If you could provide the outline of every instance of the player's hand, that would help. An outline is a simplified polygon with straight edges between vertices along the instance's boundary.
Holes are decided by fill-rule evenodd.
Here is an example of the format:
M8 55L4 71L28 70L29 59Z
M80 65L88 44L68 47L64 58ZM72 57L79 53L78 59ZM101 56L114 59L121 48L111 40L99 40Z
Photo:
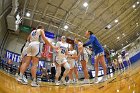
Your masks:
M75 58L76 62L79 58L77 55Z

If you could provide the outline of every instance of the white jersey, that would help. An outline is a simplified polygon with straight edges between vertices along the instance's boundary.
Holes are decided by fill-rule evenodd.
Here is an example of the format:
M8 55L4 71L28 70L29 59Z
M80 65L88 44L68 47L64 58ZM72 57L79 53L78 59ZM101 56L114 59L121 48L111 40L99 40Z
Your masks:
M41 38L41 29L36 29L38 30L33 30L30 35L30 42L35 42L33 41L40 42Z
M126 52L125 57L126 61L130 60L129 59L129 54L127 53Z
M40 41L41 43L41 29L36 29L38 30L33 30L30 35L30 41L29 45L27 49L27 56L32 56L41 57L41 51L42 53L41 45Z
M58 51L57 56L56 54L57 58L66 58L67 56L66 57L66 52L68 48L68 44L67 43L57 42L56 46L60 48Z
M119 63L122 63L123 62L121 54L120 56L119 54L118 59Z
M81 51L82 47L84 48L83 49L79 59L80 59L80 61L86 60L84 61L88 62L88 52L83 46L83 43L82 42L78 42L78 51Z
M73 51L68 51L68 54L71 56L75 55L73 54L77 54L76 51L77 50L71 50ZM70 58L67 60L74 62L75 60L71 58Z
M76 63L76 61L74 59L70 58L68 58L68 62L70 66L71 69L74 68L74 67ZM77 54L76 51L76 50L71 50L73 51L68 51L69 56L74 56L72 55Z

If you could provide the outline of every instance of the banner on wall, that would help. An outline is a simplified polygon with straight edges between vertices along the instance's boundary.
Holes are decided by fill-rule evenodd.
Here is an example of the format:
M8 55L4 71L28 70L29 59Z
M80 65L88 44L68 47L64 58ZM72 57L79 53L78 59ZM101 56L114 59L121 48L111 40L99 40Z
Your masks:
M41 61L41 59L38 64L38 68L44 68L45 66L45 61Z
M47 32L49 31L45 32L45 36L49 38L54 39L55 38L55 34L51 32Z
M18 54L8 50L6 50L6 59L10 59L14 62L20 62L20 54Z

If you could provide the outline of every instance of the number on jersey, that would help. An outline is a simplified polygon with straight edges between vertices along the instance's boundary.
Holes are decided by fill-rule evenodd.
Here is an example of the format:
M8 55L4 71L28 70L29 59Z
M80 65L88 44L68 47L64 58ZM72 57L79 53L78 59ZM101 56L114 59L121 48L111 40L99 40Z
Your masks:
M62 54L65 54L66 52L65 48L64 50L63 48L61 51Z
M32 36L36 36L36 31L34 31L33 33L32 31Z

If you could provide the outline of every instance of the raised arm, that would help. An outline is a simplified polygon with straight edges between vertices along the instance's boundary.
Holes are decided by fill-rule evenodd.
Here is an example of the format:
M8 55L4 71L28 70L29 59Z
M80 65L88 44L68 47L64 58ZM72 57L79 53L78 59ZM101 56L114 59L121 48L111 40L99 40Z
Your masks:
M41 36L45 43L48 44L53 48L55 47L48 41L48 40L45 35L43 30L41 30Z
M89 41L87 41L84 45L83 43L83 47L90 45L95 39L94 37L90 37Z

